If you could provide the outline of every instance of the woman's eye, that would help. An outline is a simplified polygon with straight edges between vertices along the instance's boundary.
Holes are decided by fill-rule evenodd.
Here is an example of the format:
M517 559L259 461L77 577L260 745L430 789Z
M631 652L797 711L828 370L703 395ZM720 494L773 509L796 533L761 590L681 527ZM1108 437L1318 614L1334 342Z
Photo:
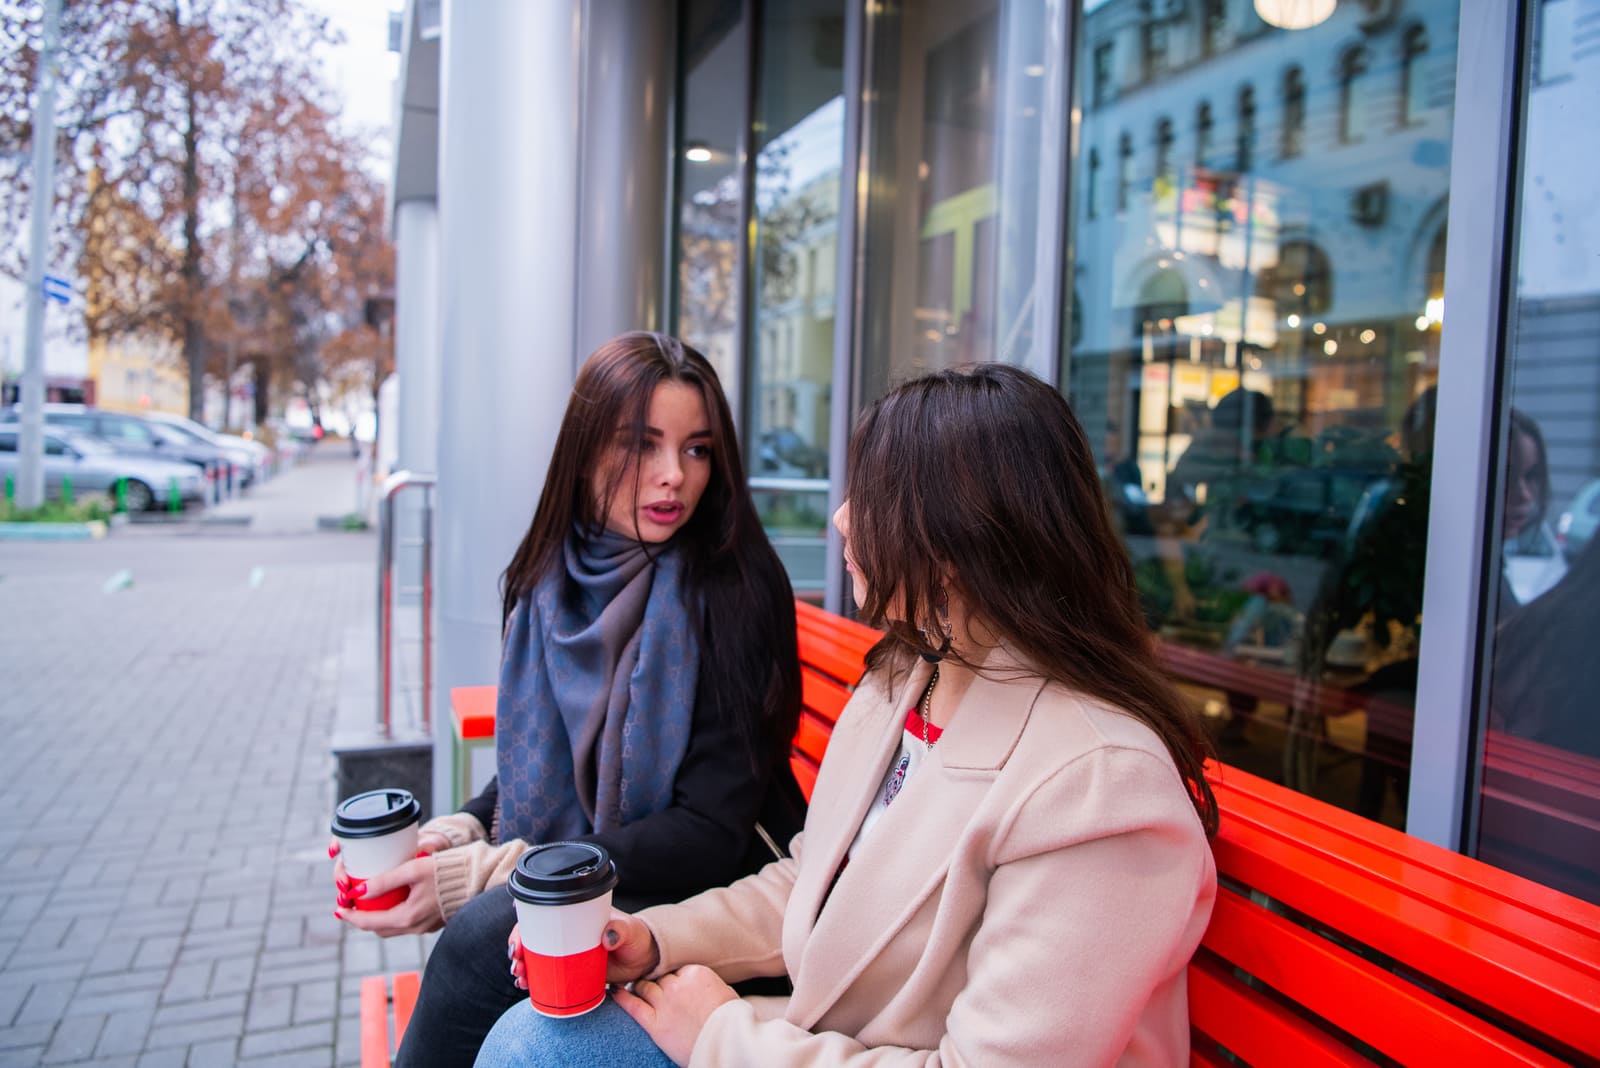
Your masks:
M711 449L709 445L703 444L695 444L688 447L686 451L689 456L698 459L704 459L711 457Z

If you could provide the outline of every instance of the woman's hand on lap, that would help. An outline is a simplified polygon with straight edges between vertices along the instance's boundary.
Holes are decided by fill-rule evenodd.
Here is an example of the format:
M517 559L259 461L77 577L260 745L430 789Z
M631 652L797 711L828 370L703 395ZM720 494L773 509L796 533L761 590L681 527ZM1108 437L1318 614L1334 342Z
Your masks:
M707 1020L716 1009L738 997L734 990L710 969L701 965L689 965L656 981L647 980L634 983L632 994L621 988L613 991L614 999L648 1034L658 1047L678 1065L688 1065L695 1044Z
M353 880L343 876L342 867L336 866L336 878L341 877L339 907L335 912L336 917L360 929L370 931L384 937L432 932L443 926L442 912L434 879L435 860L430 854L407 862L396 868L364 880ZM357 898L377 898L402 887L409 888L406 898L389 909L364 911L353 908Z

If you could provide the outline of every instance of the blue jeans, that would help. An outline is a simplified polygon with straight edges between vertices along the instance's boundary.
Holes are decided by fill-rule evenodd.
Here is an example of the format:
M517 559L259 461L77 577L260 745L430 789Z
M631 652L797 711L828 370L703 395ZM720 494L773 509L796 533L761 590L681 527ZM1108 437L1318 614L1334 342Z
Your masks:
M553 1019L539 1015L525 998L503 1014L484 1040L475 1063L476 1068L559 1068L593 1066L600 1068L673 1068L674 1063L654 1043L638 1024L608 996L597 1009L577 1018Z

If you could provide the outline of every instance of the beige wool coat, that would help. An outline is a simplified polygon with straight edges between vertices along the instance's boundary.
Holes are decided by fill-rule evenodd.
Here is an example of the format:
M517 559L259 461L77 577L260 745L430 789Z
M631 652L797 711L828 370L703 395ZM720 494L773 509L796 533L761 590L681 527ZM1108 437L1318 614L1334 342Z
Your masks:
M1163 742L1145 725L1037 677L1017 678L1016 662L996 649L951 716L940 741L843 869L839 867L876 793L930 669L921 662L895 686L877 672L862 681L833 732L803 832L793 842L794 855L726 888L641 913L662 951L657 976L690 963L707 964L727 981L789 974L794 990L789 998L746 998L714 1011L694 1047L691 1068L822 1065L1185 1065L1189 1044L1185 973L1209 919L1216 888L1214 860L1197 815Z

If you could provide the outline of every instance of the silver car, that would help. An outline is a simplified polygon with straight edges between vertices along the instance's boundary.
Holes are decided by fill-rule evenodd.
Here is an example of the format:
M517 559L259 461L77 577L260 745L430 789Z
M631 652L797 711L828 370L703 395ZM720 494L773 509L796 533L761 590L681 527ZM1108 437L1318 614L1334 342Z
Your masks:
M116 482L126 478L126 502L129 512L138 513L166 503L174 486L183 505L204 502L206 484L201 470L191 463L142 457L120 453L92 436L54 428L45 428L43 461L46 497L61 497L64 483L70 477L75 499L97 494L114 497ZM17 424L0 425L0 477L16 478L19 465Z

